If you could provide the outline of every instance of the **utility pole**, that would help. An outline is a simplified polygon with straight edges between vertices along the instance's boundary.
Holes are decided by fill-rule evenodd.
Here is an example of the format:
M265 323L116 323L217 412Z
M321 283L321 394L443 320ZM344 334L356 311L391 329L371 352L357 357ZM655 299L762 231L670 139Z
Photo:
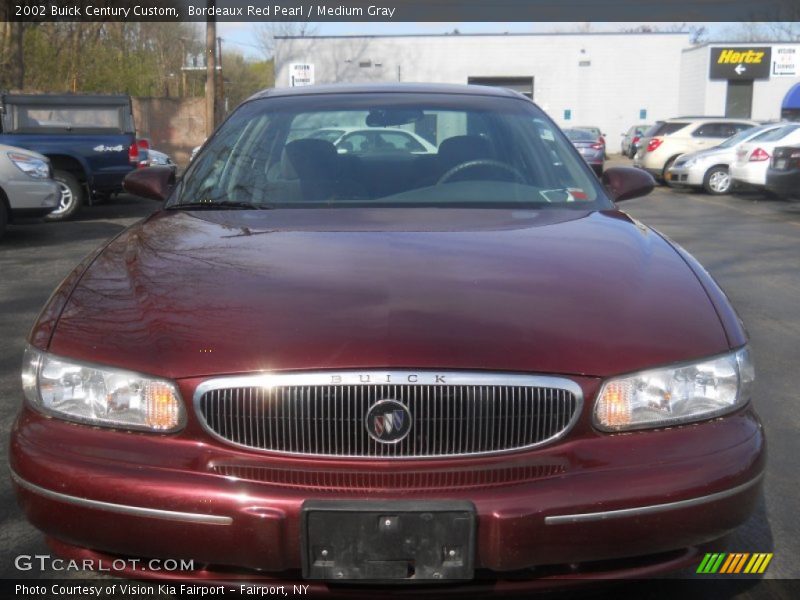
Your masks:
M225 104L224 77L222 51L222 38L217 36L219 71L219 85L218 89L219 99L217 106L219 113L219 119L221 122L221 118L224 114Z
M186 45L186 40L185 36L180 38L181 44L182 59L181 62L181 76L179 97L187 97L187 72L185 67L188 67Z
M21 91L24 86L24 22L11 22L11 64L12 84L14 88Z
M206 85L205 89L206 111L206 131L207 137L211 135L216 125L216 54L215 50L216 42L216 23L215 16L212 14L207 17L206 40ZM207 5L210 10L214 8L214 0L208 0Z

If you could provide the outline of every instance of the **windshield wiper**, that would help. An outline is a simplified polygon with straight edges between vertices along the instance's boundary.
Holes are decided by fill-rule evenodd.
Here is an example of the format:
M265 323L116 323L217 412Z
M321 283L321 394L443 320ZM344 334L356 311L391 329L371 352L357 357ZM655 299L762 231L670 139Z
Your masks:
M268 205L237 201L209 202L193 202L181 203L170 206L167 210L269 210L273 208Z

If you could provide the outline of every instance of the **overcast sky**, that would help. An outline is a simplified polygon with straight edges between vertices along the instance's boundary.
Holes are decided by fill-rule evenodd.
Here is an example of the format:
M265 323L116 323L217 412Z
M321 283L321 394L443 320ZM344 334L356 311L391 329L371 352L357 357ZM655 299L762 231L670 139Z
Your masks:
M564 23L558 22L533 23L511 22L438 22L434 23L416 22L409 23L381 22L358 23L354 22L337 23L328 22L314 24L317 35L399 34L430 33L448 33L456 29L463 33L522 33L529 32L542 33L558 31L574 31L581 27L589 26L591 31L617 31L623 28L631 28L643 25L649 25L655 27L666 27L672 25L681 25L681 23L647 22ZM257 27L261 24L248 22L238 23L219 22L217 26L221 37L234 48L247 56L262 57L257 40ZM692 26L706 26L709 30L711 37L719 38L728 29L736 27L738 23L698 23L688 24Z

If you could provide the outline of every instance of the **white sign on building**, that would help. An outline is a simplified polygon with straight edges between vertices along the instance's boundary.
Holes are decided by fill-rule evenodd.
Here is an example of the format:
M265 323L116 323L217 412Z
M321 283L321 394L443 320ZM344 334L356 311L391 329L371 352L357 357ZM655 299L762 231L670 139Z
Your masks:
M291 63L289 66L289 87L298 87L312 85L314 84L314 64L308 63Z
M772 67L771 72L772 76L796 76L800 75L800 68L798 64L800 60L800 46L774 46L772 53Z

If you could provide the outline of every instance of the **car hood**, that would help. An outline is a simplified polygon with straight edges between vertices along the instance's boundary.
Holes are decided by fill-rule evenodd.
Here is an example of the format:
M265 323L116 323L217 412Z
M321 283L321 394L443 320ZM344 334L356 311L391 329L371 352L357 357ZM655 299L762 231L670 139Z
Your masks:
M52 336L49 350L55 354L172 378L270 370L340 368L479 369L606 376L723 352L728 348L725 333L704 288L681 256L658 234L617 211L591 212L557 209L535 211L438 209L301 209L264 211L163 211L123 232L97 256L74 288Z
M725 158L734 159L736 152L736 147L728 148L721 148L716 147L684 154L679 157L682 162L690 159L705 160L721 160Z

